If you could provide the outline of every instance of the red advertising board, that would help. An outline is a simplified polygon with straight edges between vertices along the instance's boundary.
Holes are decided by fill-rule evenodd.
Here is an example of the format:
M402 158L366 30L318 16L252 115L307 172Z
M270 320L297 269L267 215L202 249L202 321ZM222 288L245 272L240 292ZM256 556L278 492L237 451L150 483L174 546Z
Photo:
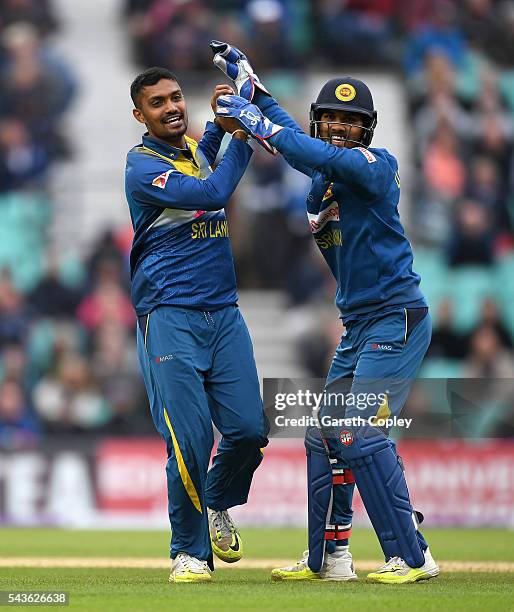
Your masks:
M409 487L415 507L423 511L430 525L514 525L514 442L494 440L474 443L462 441L410 441L399 444L399 451L404 460ZM165 455L163 444L158 440L120 440L112 439L99 444L96 460L96 482L98 510L113 512L153 512L166 508ZM234 516L245 524L302 525L306 519L306 502L305 455L302 441L297 440L273 440L266 449L263 463L256 472L248 505L234 510ZM360 498L356 494L355 505L355 522L366 521Z
M98 509L105 511L146 512L157 511L167 507L165 470L166 460L166 450L163 442L156 438L127 439L126 438L104 440L98 446L95 459L95 476Z

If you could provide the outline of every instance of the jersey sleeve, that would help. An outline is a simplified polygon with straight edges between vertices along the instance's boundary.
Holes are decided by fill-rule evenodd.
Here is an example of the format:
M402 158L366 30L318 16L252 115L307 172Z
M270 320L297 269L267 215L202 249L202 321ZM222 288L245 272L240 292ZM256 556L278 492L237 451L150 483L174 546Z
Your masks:
M214 163L224 136L225 132L213 122L208 121L203 135L198 144L198 147L202 152L210 165Z
M298 132L304 134L303 130L287 112L283 110L275 99L259 90L256 90L252 101L256 104L263 114L274 124L289 128ZM297 160L291 158L285 153L281 151L283 156L289 164L292 167L306 175L312 177L313 173L310 167L301 163Z
M211 175L206 180L186 175L158 159L146 159L131 170L127 177L127 187L132 196L139 202L146 205L187 210L219 210L225 207L229 199L235 190L247 167L253 150L243 141L236 139L232 139L221 161Z
M342 181L368 201L375 199L386 191L394 178L394 172L389 163L362 146L350 149L337 147L293 130L286 128L270 138L269 142L279 150L287 160L307 166L313 170L320 172L328 181Z

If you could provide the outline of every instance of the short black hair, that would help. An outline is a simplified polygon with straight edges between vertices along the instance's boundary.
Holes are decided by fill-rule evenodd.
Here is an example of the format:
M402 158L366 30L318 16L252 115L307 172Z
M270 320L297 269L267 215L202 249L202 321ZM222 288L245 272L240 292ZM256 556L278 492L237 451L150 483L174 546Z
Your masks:
M151 67L136 76L131 85L130 90L130 94L135 107L138 108L138 101L139 95L144 87L154 85L162 79L172 80L178 83L178 80L175 74L165 68L159 67Z

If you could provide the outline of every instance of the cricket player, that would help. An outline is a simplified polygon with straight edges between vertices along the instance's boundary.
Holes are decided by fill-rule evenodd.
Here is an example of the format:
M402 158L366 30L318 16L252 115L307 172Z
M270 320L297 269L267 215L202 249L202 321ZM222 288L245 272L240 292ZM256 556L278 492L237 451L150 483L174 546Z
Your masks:
M126 167L126 195L135 232L130 256L132 301L138 317L137 342L138 354L155 426L166 442L168 459L166 467L171 538L171 582L202 582L211 580L212 552L229 563L241 559L244 545L226 509L246 502L254 472L262 460L261 448L267 445L268 425L264 415L252 345L248 330L237 306L236 278L224 209L249 163L252 151L246 134L234 119L209 121L199 143L186 135L188 120L185 98L175 75L163 68L151 68L136 77L131 86L134 119L147 127L140 144L129 150ZM226 130L233 134L229 146L214 172L211 168ZM213 440L213 422L222 435L212 467L208 470ZM214 107L217 96L234 92L228 85L216 86L210 106Z
M367 577L374 582L397 584L410 583L438 576L439 570L418 527L420 516L411 506L401 460L397 455L394 443L389 440L386 419L399 415L431 339L431 322L425 298L419 288L420 278L412 269L413 255L399 218L400 183L397 160L385 149L370 148L377 119L371 92L362 81L348 76L331 79L323 86L310 112L310 136L305 134L262 85L243 53L225 44L213 40L214 63L234 81L241 96L221 96L217 102L217 116L236 118L250 135L281 153L291 166L311 177L312 185L307 200L307 212L314 238L337 282L336 302L346 329L336 352L326 382L327 391L339 391L348 385L353 396L367 398L363 406L346 406L344 416L351 422L350 426L309 429L306 434L309 534L309 549L295 566L273 570L272 577L278 580L356 580L349 543L351 531L353 490L356 483L384 554L385 564ZM331 416L332 407L324 405L318 417Z

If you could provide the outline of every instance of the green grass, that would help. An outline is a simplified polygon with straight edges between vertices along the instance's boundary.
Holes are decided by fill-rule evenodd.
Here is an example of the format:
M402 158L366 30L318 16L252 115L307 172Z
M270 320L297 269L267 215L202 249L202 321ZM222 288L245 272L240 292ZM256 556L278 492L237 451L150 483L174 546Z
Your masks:
M512 574L447 574L428 582L398 587L369 584L363 581L355 583L272 583L266 570L217 570L215 583L199 585L171 585L167 583L167 572L160 570L99 570L79 569L71 570L13 569L1 572L0 589L39 590L65 589L70 595L70 607L86 610L115 610L138 611L171 609L178 610L288 610L374 610L422 610L442 612L449 610L513 610L514 592Z
M161 531L98 531L35 529L0 529L0 556L37 557L163 557L168 556L169 534ZM422 531L429 542L434 556L439 559L466 561L481 561L497 560L514 562L514 531L503 529L427 529ZM296 559L307 547L305 529L242 529L245 546L245 555L249 558L265 558ZM375 535L369 529L354 529L351 543L354 557L364 559L381 559L381 554Z
M391 611L416 610L444 612L448 610L514 610L514 573L445 573L435 580L397 587L370 584L362 580L356 583L271 583L268 570L244 570L230 569L216 570L213 584L193 585L168 585L166 570L142 569L79 569L1 568L0 573L0 590L64 590L70 593L70 608L86 610L124 610L128 612L166 609L223 612L227 610L320 610ZM163 532L121 531L117 532L28 529L0 529L0 556L63 557L166 557L168 535ZM436 558L448 560L514 561L514 532L505 530L425 530ZM301 530L245 530L243 532L247 558L297 558L305 546L305 532ZM355 559L379 559L380 555L373 533L366 530L356 530L351 542Z

